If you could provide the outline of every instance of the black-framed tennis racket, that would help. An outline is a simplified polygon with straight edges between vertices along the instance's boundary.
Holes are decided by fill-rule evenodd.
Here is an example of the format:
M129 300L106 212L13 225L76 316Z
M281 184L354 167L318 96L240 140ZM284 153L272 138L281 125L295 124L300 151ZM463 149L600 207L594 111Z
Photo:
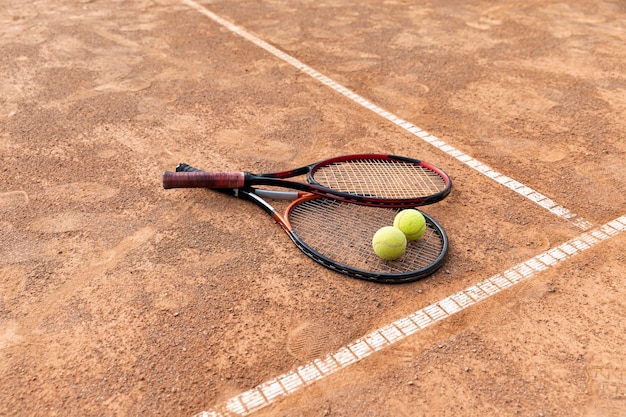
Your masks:
M361 154L336 157L288 171L260 174L254 174L247 172L214 172L196 171L164 172L163 177L163 188L220 188L241 189L258 185L275 186L299 190L327 197L333 199L371 206L388 207L413 207L426 205L442 200L449 194L451 187L451 179L444 171L427 162L400 156L375 154ZM288 180L306 174L306 182Z
M249 187L247 188L230 188L216 190L239 198L251 201L259 206L279 224L299 249L316 262L332 270L355 278L382 283L403 283L417 280L433 274L444 262L448 249L448 238L442 227L429 215L422 212L426 220L427 230L421 238L408 244L405 253L400 259L392 261L381 260L374 252L371 245L371 238L379 228L393 224L393 219L402 208L388 208L367 206L324 197L310 193L265 190ZM282 215L263 198L293 200ZM182 163L176 167L176 172L203 172L186 164Z

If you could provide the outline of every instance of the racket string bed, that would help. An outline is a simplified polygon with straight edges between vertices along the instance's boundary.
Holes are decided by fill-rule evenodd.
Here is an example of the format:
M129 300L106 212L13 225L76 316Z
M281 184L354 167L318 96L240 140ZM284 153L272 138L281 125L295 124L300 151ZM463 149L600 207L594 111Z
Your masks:
M429 219L426 233L417 241L409 242L404 257L395 261L385 261L375 255L371 247L371 238L380 227L391 224L398 209L375 208L349 204L325 198L319 198L298 204L291 209L288 215L293 232L313 251L341 265L370 274L378 274L386 276L419 276L422 271L436 269L447 251L447 240L438 226Z
M417 195L424 196L434 194L446 188L446 181L437 173L425 167L411 163L400 161L362 160L333 163L328 165L321 166L313 173L313 177L316 182L326 187L340 191L362 195L392 198L411 198Z

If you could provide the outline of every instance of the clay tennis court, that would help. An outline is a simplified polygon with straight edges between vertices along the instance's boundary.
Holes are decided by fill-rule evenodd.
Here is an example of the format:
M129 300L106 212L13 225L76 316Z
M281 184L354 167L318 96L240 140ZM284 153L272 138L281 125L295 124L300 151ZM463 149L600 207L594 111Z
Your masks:
M624 249L626 240L626 5L621 1L316 1L80 0L4 1L0 6L0 342L0 415L23 416L393 416L626 416L626 273ZM451 243L445 264L431 276L408 284L380 284L349 278L324 268L302 254L265 212L252 204L205 189L163 190L161 176L182 160L205 170L273 172L352 153L384 153L422 159L443 168L452 178L453 190L444 201L422 208L444 227Z

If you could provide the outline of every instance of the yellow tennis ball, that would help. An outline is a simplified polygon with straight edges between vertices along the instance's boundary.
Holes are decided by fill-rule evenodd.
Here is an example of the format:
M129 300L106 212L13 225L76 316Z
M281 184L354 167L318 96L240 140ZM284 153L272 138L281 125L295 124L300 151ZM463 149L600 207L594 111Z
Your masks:
M372 246L376 254L384 260L394 260L399 258L404 254L407 244L406 235L394 226L385 226L378 230L374 235L372 241Z
M400 230L406 235L407 240L412 241L416 240L422 236L426 230L426 222L425 218L421 212L415 209L406 209L401 211L395 216L393 225Z

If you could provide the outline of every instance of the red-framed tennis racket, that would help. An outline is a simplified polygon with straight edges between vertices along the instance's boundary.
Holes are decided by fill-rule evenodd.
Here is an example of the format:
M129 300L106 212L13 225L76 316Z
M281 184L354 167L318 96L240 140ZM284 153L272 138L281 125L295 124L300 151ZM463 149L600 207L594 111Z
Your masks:
M375 154L363 154L336 157L288 171L260 174L254 174L247 172L210 172L200 171L164 172L163 177L163 188L221 188L240 189L258 185L278 186L307 192L337 200L378 207L413 207L426 205L442 200L449 194L451 187L451 180L444 171L427 162L399 156ZM288 179L306 175L307 181L302 183Z
M427 230L421 238L408 244L405 254L399 259L392 261L384 261L376 255L371 246L371 240L374 234L379 228L393 224L393 219L402 208L372 207L324 197L310 193L275 191L265 190L250 187L218 189L218 191L255 203L273 218L283 229L299 249L316 262L332 270L355 278L382 283L403 283L417 280L433 274L444 262L448 249L448 238L442 227L429 215L422 212L426 220ZM263 198L293 200L282 215ZM186 164L180 163L176 169L177 172L203 172Z

